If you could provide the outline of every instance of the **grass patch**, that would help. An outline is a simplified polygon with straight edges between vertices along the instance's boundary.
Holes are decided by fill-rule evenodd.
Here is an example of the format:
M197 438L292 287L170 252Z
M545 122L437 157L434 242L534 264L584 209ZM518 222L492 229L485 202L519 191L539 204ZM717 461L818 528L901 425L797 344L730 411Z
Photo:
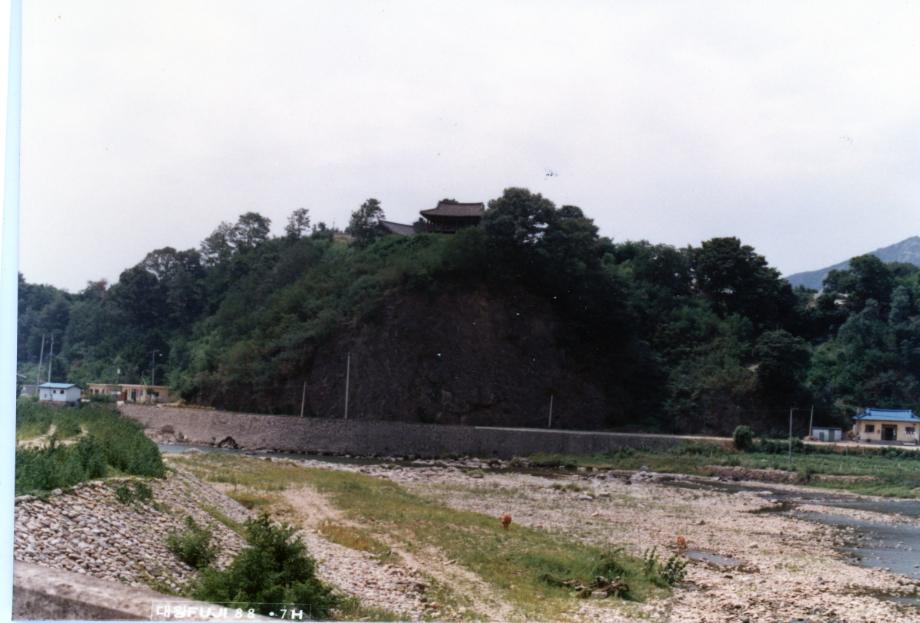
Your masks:
M392 611L381 608L370 607L362 604L359 600L353 597L345 597L340 600L338 605L334 610L337 620L371 621L378 622L405 621L410 618L400 615Z
M199 508L200 508L214 519L238 534L244 535L244 526L239 522L231 518L215 506L207 504L199 504Z
M350 519L370 527L414 552L433 547L478 575L530 618L543 620L557 618L574 606L570 589L546 578L591 584L598 568L614 564L629 588L625 598L640 601L668 594L667 590L646 577L641 560L619 551L610 552L545 532L516 525L505 531L496 517L453 509L413 494L393 482L356 473L306 468L290 463L214 454L176 458L203 479L232 471L238 483L253 487L264 486L270 490L295 484L308 484L322 493ZM347 535L341 530L326 528L337 537L359 543L362 535Z
M253 492L240 489L235 489L226 493L230 498L236 501L249 510L259 510L267 508L273 501L271 498L253 493Z
M920 452L900 450L851 448L846 453L832 452L824 449L812 450L810 445L793 452L792 461L784 454L772 451L778 442L754 445L771 451L737 452L716 444L690 443L664 451L645 451L627 450L610 453L584 456L539 454L530 458L534 466L555 467L566 465L629 470L648 469L656 471L707 476L711 474L711 466L732 466L750 469L776 469L795 473L803 485L872 495L913 498L920 497ZM833 476L841 478L826 480L815 476Z
M123 504L130 504L135 502L146 503L153 503L153 492L149 485L140 481L129 481L120 483L115 487L114 492L117 501Z
M157 446L145 436L140 425L123 417L109 404L86 404L76 408L55 408L27 398L17 400L17 436L31 434L37 430L47 431L53 424L57 430L51 437L47 446L42 448L16 448L15 489L17 495L29 493L40 494L56 488L64 488L89 480L118 474L154 477L165 477L165 469ZM83 431L87 432L75 443L65 446L57 443L58 437L79 435Z
M389 556L392 552L388 546L371 536L367 531L355 526L345 525L327 520L320 525L318 531L325 539L351 549L367 552L382 558Z

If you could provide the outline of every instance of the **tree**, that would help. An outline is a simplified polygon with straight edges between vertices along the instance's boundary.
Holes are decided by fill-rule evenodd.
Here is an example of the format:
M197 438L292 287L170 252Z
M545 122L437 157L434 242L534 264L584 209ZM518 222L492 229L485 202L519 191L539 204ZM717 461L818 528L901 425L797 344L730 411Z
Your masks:
M213 266L227 262L233 254L234 248L231 242L231 233L234 226L225 221L220 223L210 235L201 243L200 247L202 256L206 265Z
M298 239L304 236L310 227L310 220L309 211L305 208L298 208L291 213L288 218L288 222L285 228L285 233L288 238L293 239Z
M552 221L555 210L554 204L549 200L524 188L509 188L504 190L502 197L491 201L482 221L482 226L490 238L497 243L515 246L533 246L539 242Z
M848 270L835 270L830 272L824 282L824 288L828 295L843 301L847 309L851 311L861 311L870 299L874 300L881 306L882 310L886 310L890 302L894 283L893 276L887 265L874 255L864 255L852 258Z
M325 222L320 222L317 224L312 226L311 231L311 238L319 240L332 240L335 232L327 226Z
M747 245L742 245L739 239L732 237L710 239L702 243L701 247L690 250L690 261L695 284L698 291L712 303L714 309L723 317L735 313L748 317L759 326L778 326L794 311L796 300L789 283L782 279L778 271L768 265L766 259Z
M382 236L380 222L386 218L380 203L376 198L370 198L351 214L350 222L346 232L351 235L359 246L366 246Z
M758 339L754 349L754 355L758 361L757 370L757 379L758 389L768 405L788 405L794 403L797 396L802 393L804 381L810 361L810 352L806 343L783 329L763 333Z
M236 250L242 250L251 249L267 241L270 231L271 220L255 212L247 212L239 216L237 222L230 231L230 241Z

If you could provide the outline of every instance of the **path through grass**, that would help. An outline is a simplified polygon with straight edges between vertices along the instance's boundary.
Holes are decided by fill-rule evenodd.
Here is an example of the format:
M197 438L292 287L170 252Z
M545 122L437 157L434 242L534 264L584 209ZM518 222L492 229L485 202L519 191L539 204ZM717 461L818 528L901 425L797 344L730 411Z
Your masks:
M504 531L497 517L457 510L411 493L396 483L358 473L302 467L289 462L262 460L239 456L209 454L172 459L180 462L205 480L231 483L266 492L306 484L319 491L350 520L361 525L361 540L370 550L377 541L394 542L421 559L431 547L479 576L528 619L552 620L574 610L581 602L558 581L573 580L589 585L596 575L621 576L629 586L626 600L641 601L666 595L668 591L659 578L646 577L641 561L620 551L607 551L546 532L514 524ZM619 600L611 599L604 602L614 604ZM341 541L344 535L331 535Z

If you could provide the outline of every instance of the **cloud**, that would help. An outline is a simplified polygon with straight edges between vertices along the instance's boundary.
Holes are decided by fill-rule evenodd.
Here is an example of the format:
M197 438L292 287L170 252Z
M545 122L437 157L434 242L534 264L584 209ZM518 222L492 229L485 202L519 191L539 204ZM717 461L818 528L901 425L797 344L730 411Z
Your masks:
M614 239L642 238L684 246L717 235L738 235L786 272L824 265L899 240L920 230L917 133L920 98L917 6L832 3L771 3L760 8L734 3L476 3L126 2L46 1L26 7L24 48L21 267L28 279L78 289L89 279L114 277L156 246L194 247L217 223L253 209L274 219L278 231L290 210L307 206L316 220L344 224L350 211L371 195L381 199L390 219L409 221L442 196L486 201L508 186L527 186L559 202L579 205Z

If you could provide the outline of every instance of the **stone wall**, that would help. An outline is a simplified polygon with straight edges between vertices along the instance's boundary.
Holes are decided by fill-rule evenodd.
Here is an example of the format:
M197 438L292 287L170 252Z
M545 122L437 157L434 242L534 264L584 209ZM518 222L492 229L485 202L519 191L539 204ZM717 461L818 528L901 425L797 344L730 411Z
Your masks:
M217 444L229 437L243 449L373 456L415 456L430 458L458 455L505 458L542 453L587 454L602 453L624 448L657 449L672 447L687 440L677 436L659 435L419 424L388 421L354 420L262 415L198 409L125 404L119 407L122 413L144 425L152 436L198 444Z

